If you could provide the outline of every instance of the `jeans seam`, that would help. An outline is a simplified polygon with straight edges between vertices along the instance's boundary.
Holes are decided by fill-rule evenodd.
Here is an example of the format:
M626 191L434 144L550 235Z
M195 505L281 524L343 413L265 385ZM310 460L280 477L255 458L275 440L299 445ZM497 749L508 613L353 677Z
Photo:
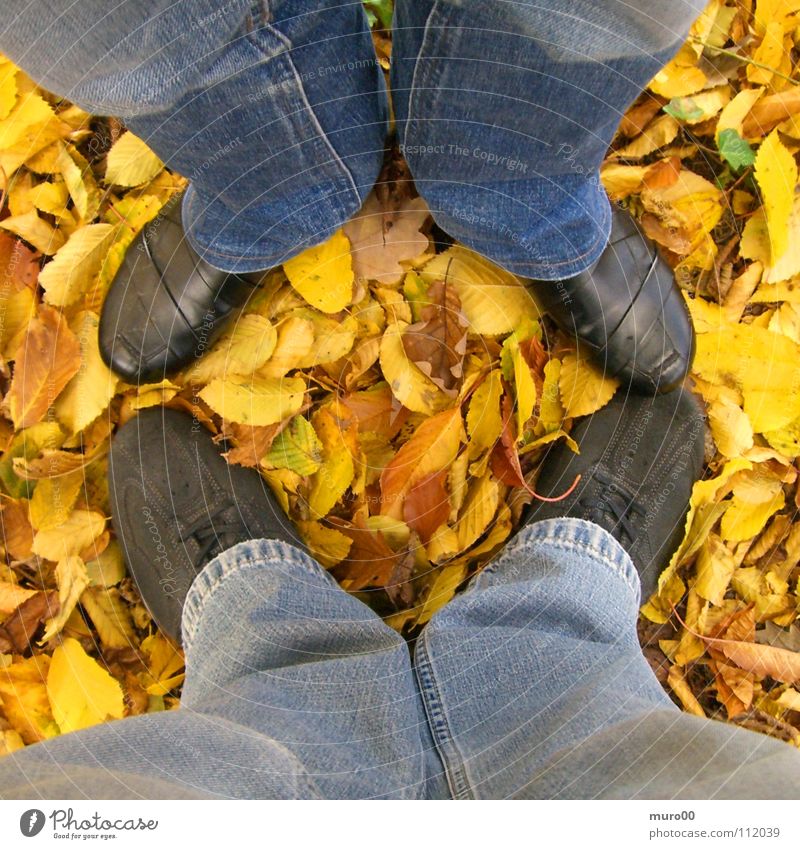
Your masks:
M406 120L403 141L404 146L408 146L409 132L414 117L415 95L420 89L424 73L421 68L421 58L429 42L432 38L432 21L440 6L439 0L435 0L426 20L423 35L417 55L411 79L408 101L408 114Z
M353 174L335 148L320 123L308 99L306 90L291 53L293 46L291 40L270 21L265 23L264 28L280 41L286 51L286 58L293 75L301 101L307 112L315 129L330 152L336 165L347 180L354 197L360 204L360 198L357 185ZM254 45L258 47L257 42L253 41Z
M439 691L426 643L426 632L423 632L417 643L414 661L414 669L433 741L442 763L452 799L472 799L474 796L464 759L459 750L454 736L451 732L443 700Z

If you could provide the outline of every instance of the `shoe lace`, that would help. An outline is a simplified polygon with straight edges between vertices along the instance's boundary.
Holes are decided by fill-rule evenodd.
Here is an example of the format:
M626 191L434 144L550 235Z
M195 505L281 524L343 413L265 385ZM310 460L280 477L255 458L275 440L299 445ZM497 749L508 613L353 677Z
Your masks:
M594 473L593 478L603 489L595 488L579 497L578 502L589 519L603 525L603 521L608 515L614 519L613 535L617 537L622 531L631 543L636 539L635 518L646 516L646 509L637 502L635 495L629 488L617 480L612 479L601 471Z
M181 532L180 536L181 542L195 541L199 547L193 563L197 570L219 553L249 536L249 531L236 504L228 499L212 510L205 513ZM223 515L229 512L233 518ZM223 521L215 523L217 517Z

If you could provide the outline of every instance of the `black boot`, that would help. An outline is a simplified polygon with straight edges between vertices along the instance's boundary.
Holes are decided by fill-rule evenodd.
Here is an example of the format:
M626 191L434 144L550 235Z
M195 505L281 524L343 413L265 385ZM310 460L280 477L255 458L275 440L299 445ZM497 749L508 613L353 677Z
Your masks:
M140 233L127 252L124 261L107 294L100 319L99 344L101 354L107 366L130 383L158 381L200 357L219 336L229 321L247 301L263 274L237 275L218 270L201 259L186 240L182 223L180 198L176 198Z
M541 306L564 331L580 339L592 353L595 361L607 375L619 377L623 383L645 394L670 391L682 382L689 370L694 353L694 334L687 308L670 269L630 216L615 208L610 241L606 249L594 266L573 278L562 281L529 281Z
M681 389L651 398L620 393L603 409L579 422L570 434L578 442L581 452L578 456L563 444L556 446L545 459L535 490L543 496L556 497L569 489L577 474L581 475L580 483L568 498L555 503L533 502L528 522L561 517L575 517L589 520L609 531L628 552L641 578L643 601L654 592L658 578L682 540L692 487L702 474L704 449L705 420L697 402L689 392Z
M110 448L109 485L114 527L131 573L156 624L176 642L180 641L181 612L191 583L204 565L220 552L240 542L255 539L277 539L300 546L288 520L258 472L225 463L210 435L188 414L164 408L151 408L144 411L120 428Z

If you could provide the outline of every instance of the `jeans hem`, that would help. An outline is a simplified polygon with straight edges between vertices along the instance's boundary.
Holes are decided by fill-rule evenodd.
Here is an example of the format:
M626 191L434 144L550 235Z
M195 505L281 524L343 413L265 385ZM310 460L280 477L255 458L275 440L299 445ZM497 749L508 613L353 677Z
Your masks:
M270 539L244 541L222 552L205 566L194 580L189 590L182 615L182 634L184 651L188 654L206 604L224 582L229 578L251 567L263 568L264 561L278 561L284 571L295 569L324 576L328 581L335 583L327 571L302 549L280 540Z

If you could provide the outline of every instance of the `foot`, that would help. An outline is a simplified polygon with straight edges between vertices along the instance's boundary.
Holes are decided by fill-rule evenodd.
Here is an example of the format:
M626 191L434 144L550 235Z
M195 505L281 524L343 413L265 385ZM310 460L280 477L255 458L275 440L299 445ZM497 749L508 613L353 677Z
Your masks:
M130 571L155 622L164 633L179 644L181 615L190 585L202 567L223 550L250 539L279 539L299 546L290 525L261 476L253 470L226 464L209 435L189 414L164 408L152 408L145 410L121 428L112 443L109 466L109 486L114 527Z
M100 352L107 366L130 383L158 381L200 357L218 337L228 322L247 301L263 273L256 275L235 275L215 269L199 257L186 240L182 224L180 198L168 205L156 219L147 226L130 247L105 299L100 322L99 337Z
M578 456L562 443L546 456L535 490L543 496L555 497L567 490L578 473L582 477L574 492L565 500L553 503L535 502L528 521L565 517L583 518L598 524L613 535L628 552L640 576L643 601L655 591L658 578L682 540L692 486L702 475L705 423L699 406L690 392L681 389L652 398L619 393L605 408L579 422L571 432L582 451Z
M620 378L625 385L646 394L670 391L681 383L689 370L694 352L694 335L689 314L673 274L652 243L641 232L631 216L615 208L609 245L594 266L571 279L562 281L533 281L533 288L540 305L564 331L577 337L592 351L594 359L607 374Z

